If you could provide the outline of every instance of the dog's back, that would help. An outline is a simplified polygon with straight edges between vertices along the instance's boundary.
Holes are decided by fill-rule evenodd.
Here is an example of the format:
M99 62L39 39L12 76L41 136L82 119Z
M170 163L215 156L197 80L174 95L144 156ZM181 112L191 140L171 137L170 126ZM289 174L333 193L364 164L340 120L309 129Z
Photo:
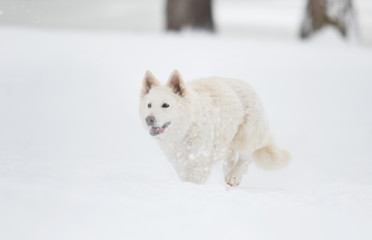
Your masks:
M289 162L291 157L288 152L277 147L271 134L268 122L260 100L255 90L248 84L240 80L215 77L196 80L190 83L190 88L194 89L198 96L209 103L211 109L205 108L204 110L208 112L216 111L217 118L209 124L214 124L217 131L216 137L224 140L223 144L228 146L233 152L238 153L239 157L244 162L249 162L253 160L257 166L266 169L274 169L286 166ZM230 185L239 184L242 173L236 170L235 183L227 176L227 181ZM232 169L227 169L226 172L233 172ZM238 161L236 159L231 161Z
M250 148L257 149L264 145L264 141L269 139L269 125L259 98L255 90L250 85L243 81L234 79L215 77L193 80L187 86L196 92L199 104L204 105L203 111L216 115L214 121L208 124L217 124L216 128L224 131L226 135L233 133L235 140L228 143L235 151L245 151L247 150L243 143L249 141ZM238 130L245 124L247 129L240 129L244 132ZM254 139L249 140L250 136Z

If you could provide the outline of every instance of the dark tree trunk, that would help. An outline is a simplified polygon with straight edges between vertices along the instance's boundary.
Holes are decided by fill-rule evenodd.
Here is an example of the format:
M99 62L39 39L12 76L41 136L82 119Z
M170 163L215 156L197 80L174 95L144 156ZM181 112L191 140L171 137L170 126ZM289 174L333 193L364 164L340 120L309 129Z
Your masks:
M185 27L191 27L197 29L202 29L210 31L215 31L212 12L212 0L167 0L166 15L167 13L167 30L173 30L178 31Z
M335 27L340 33L344 38L348 37L350 31L350 27L354 17L353 9L352 4L352 0L308 0L306 9L305 18L302 25L300 34L301 38L308 38L314 33L322 28L327 25Z

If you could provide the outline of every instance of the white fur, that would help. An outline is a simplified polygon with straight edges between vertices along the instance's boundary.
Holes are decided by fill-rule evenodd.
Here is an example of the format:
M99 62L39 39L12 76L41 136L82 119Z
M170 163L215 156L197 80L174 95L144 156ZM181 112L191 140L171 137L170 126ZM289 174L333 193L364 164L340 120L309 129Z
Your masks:
M161 85L149 71L145 75L141 94L140 109L140 115L146 130L151 131L144 120L150 115L155 117L158 126L161 126L167 122L171 122L164 132L155 137L167 157L173 165L182 181L204 184L207 179L214 163L218 161L223 161L226 184L233 186L239 185L243 175L247 170L249 163L253 160L257 166L267 169L279 168L289 164L290 156L287 151L279 149L275 144L269 130L269 126L262 106L258 96L252 87L240 80L214 77L191 81L186 86L177 70L172 73L166 85ZM163 103L169 104L169 108L162 108ZM151 109L147 106L151 102Z

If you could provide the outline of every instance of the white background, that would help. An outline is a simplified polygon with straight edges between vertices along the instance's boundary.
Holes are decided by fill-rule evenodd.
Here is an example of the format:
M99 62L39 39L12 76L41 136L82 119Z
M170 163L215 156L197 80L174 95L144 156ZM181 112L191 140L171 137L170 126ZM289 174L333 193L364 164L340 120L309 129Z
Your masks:
M305 3L298 1L216 1L216 19L220 34L194 33L190 31L180 34L162 32L163 3L159 1L113 1L109 3L80 1L71 9L64 9L69 1L3 1L0 5L0 151L0 239L305 239L372 239L372 203L372 94L372 51L369 46L368 27L371 23L366 14L361 15L361 37L359 42L345 42L330 28L308 41L302 42L296 38ZM293 154L293 163L285 169L269 172L258 169L252 164L240 187L235 188L226 187L222 175L221 166L217 166L206 185L200 186L181 182L153 139L141 126L138 111L139 93L144 72L149 68L163 83L174 68L179 69L185 80L216 75L242 79L254 86L260 95L279 146L287 148ZM360 1L360 13L371 12L367 1ZM122 24L114 19L115 13L128 21ZM42 17L39 23L27 21L27 17ZM133 9L125 14L120 7L125 5ZM22 14L21 7L29 11L29 15Z

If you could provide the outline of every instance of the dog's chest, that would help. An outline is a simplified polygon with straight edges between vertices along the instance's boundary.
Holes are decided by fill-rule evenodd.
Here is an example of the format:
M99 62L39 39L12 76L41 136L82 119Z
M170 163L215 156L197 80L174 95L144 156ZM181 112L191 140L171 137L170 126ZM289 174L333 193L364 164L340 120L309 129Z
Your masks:
M183 141L174 143L164 149L167 156L170 161L175 165L179 167L205 167L210 166L214 163L219 161L224 160L229 153L227 146L216 141L210 141L206 142L194 140L194 141L183 140Z

